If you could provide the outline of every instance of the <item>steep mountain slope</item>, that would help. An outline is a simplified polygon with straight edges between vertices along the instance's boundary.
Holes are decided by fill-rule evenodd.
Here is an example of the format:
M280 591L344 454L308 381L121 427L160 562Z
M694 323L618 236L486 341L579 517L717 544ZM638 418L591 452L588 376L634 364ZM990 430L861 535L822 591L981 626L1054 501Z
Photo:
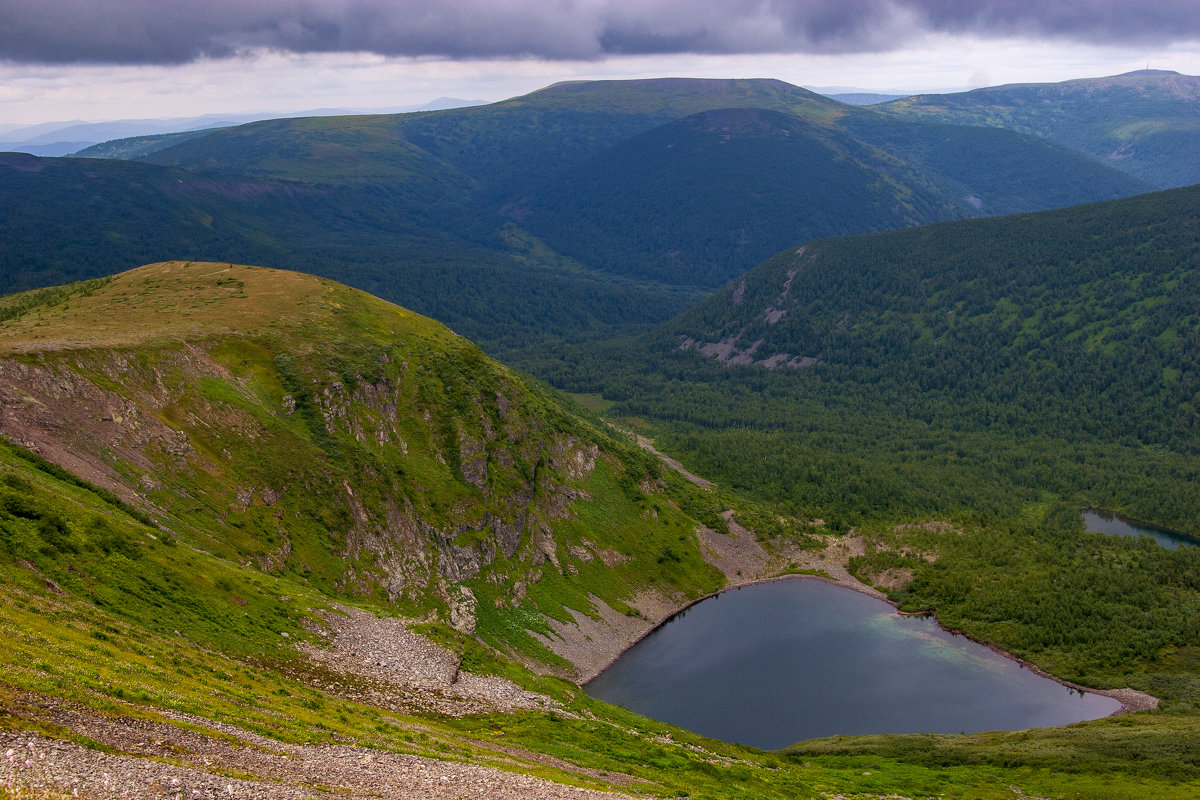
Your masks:
M1032 431L1078 432L1133 440L1192 454L1200 450L1200 429L1194 405L1200 389L1197 333L1200 329L1200 227L1194 213L1200 189L1190 188L1048 213L929 227L879 236L811 242L768 261L668 326L662 335L702 342L721 342L744 361L780 363L799 355L821 363L819 370L887 394L932 393L959 406L956 418L985 413L979 401L1024 408L1021 426Z
M1200 183L1200 104L1200 77L1159 70L1143 70L1105 78L1076 80L1053 84L1018 84L980 89L958 94L914 96L876 107L880 112L907 119L936 120L957 124L1000 127L1037 135L1090 155L1164 189Z
M693 533L696 523L666 500L658 462L564 412L552 398L483 356L478 349L432 321L339 285L293 273L198 262L170 262L75 286L8 298L0 328L0 433L56 461L159 521L175 536L224 558L272 572L299 575L326 592L387 599L413 611L448 607L456 623L494 645L571 671L536 635L551 634L543 614L572 626L566 603L587 614L611 606L630 613L638 602L667 603L718 588L725 579L702 559Z

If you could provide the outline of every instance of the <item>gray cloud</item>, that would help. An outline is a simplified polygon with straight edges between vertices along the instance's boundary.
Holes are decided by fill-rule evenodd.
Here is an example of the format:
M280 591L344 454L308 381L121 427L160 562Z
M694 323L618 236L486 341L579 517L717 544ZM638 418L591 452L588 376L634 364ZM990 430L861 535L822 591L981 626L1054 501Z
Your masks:
M302 53L363 51L396 56L435 56L460 59L489 58L595 59L618 54L817 52L838 53L879 51L899 47L924 31L1061 38L1080 42L1161 44L1200 39L1200 16L1192 0L793 0L405 0L0 0L0 60L42 63L185 63L205 57L221 58L260 48Z

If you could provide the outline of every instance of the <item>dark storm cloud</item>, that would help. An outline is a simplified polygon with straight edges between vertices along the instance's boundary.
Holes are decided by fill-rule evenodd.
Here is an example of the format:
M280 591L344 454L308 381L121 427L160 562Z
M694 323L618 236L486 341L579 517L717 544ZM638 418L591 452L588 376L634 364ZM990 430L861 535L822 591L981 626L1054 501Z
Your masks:
M865 52L900 47L922 31L1052 37L1099 43L1130 42L1157 44L1200 38L1200 15L1192 0L775 0L0 0L0 58L18 62L181 63L262 48L301 53L361 51L390 55L489 58L595 59L617 54L809 52Z

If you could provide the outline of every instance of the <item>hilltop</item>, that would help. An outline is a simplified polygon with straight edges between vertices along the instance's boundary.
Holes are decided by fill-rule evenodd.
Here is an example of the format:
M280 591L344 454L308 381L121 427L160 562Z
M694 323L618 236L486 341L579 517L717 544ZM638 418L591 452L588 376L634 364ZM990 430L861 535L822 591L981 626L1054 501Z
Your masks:
M322 278L258 268L203 262L166 262L83 284L10 297L0 304L0 391L6 399L0 432L120 498L181 538L234 561L299 576L324 591L398 603L415 615L439 606L454 609L456 624L495 646L572 675L573 667L541 643L551 618L573 625L566 603L586 614L633 612L642 597L645 614L720 587L725 578L705 562L691 533L698 523L667 501L659 462L569 413L545 390L489 360L474 346L433 321ZM666 569L658 558L667 547L675 556ZM641 520L650 512L658 522L647 530Z

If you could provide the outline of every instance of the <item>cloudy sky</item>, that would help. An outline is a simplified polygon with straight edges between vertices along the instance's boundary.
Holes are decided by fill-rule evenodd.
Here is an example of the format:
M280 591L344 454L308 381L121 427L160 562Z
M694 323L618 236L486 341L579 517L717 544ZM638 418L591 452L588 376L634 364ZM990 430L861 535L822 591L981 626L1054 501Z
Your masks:
M661 76L772 77L811 87L853 86L888 91L949 91L1005 83L1095 77L1149 67L1200 75L1200 2L1196 0L0 0L0 125L74 119L91 120L326 108L388 108L421 103L443 96L496 101L562 80Z

